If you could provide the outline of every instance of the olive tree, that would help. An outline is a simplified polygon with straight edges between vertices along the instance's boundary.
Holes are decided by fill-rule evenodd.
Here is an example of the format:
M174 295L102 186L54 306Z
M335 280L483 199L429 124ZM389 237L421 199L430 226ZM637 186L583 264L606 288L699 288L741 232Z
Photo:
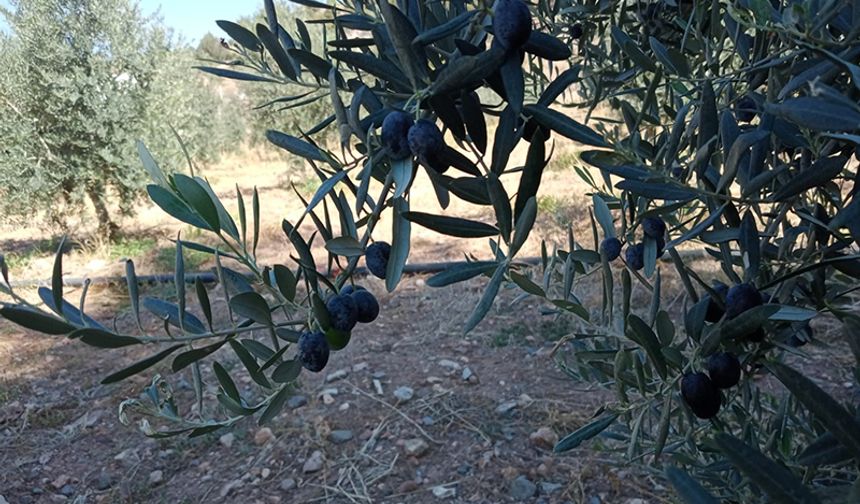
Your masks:
M252 29L224 23L243 56L232 65L200 69L230 79L290 83L329 103L331 115L309 131L268 131L269 142L305 160L322 180L303 216L317 228L309 240L298 230L300 222L282 221L283 230L293 247L292 264L259 265L255 258L261 197L255 193L249 213L239 192L238 223L201 178L164 174L144 148L141 157L151 176L150 195L169 215L219 236L222 244L214 248L180 241L177 248L177 303L139 297L132 264L128 270L129 292L136 317L140 305L164 320L168 335L117 333L90 319L62 298L60 254L53 288L39 291L49 313L15 295L0 314L27 328L71 337L98 347L164 345L147 358L104 379L108 383L142 372L172 355L172 372L190 368L196 378L200 418L180 410L166 377L155 375L145 400L129 399L120 408L124 422L137 415L147 436L202 435L258 413L261 423L275 418L300 372L322 370L330 353L347 346L354 323L375 318L374 303L352 281L360 260L394 292L409 256L411 226L418 225L455 237L489 239L486 257L455 264L426 280L431 288L482 277L487 286L463 328L469 332L487 315L502 285L514 285L560 316L576 317L581 325L560 344L557 362L573 379L593 381L614 392L615 399L594 412L593 420L561 439L554 449L561 454L603 435L603 446L646 470L659 470L685 502L857 502L860 431L856 407L834 397L797 368L806 344L817 339L808 321L827 316L845 328L836 338L860 358L860 319L854 309L860 270L856 151L860 126L858 98L860 14L849 2L743 0L699 2L568 1L378 2L300 0L300 4L322 11L327 45L312 48L298 42L267 1L267 17ZM577 172L592 188L591 231L552 251L544 242L537 268L517 258L537 218L535 198L555 139L561 135L584 146ZM186 304L182 249L206 250L215 256L221 295L231 309L228 320L213 319L208 289L196 283L197 308ZM426 213L410 206L410 189L417 170L426 172L443 208L455 197L488 209L489 222ZM240 394L217 351L229 347L261 391L251 399ZM683 316L670 317L662 284L670 275L682 284ZM337 263L341 272L334 280L319 273L312 241L324 240L328 264ZM384 212L393 223L391 244L373 240L374 229ZM213 376L219 385L215 405L204 407L201 380ZM578 288L591 279L603 285L600 299L579 298ZM510 153L521 142L529 143L525 166L511 166ZM330 149L316 140L335 127L342 149ZM681 250L690 245L705 249L706 260L694 261ZM564 113L566 107L584 109L587 125ZM706 276L708 262L718 265L718 279ZM518 174L517 184L503 184L500 175ZM255 281L223 264L228 258ZM488 117L499 118L495 130L488 130ZM762 373L774 377L765 384L754 378ZM648 303L632 301L646 291Z
M100 234L109 238L117 229L114 213L129 214L140 201L146 177L137 160L135 139L147 137L155 153L172 162L182 159L182 150L171 128L180 134L196 159L214 158L226 138L224 115L210 86L201 85L204 80L187 74L193 60L189 52L176 45L156 20L146 19L130 0L16 0L0 11L11 31L0 40L4 71L0 75L0 127L4 140L0 156L0 211L11 218L31 221L36 214L64 228L72 217L83 213L88 203L94 209Z

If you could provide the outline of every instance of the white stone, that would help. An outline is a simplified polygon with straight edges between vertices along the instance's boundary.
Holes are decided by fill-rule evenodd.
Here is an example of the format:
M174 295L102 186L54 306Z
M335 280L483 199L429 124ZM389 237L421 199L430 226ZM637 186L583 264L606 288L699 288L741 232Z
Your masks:
M431 490L434 496L441 499L450 498L456 497L457 493L456 491L456 487L448 487L440 485L432 488Z
M323 465L323 456L321 451L314 451L311 455L305 462L303 466L303 473L311 473L316 472L322 469Z
M259 446L265 445L267 443L275 439L275 437L271 429L267 427L263 427L256 432L254 436L254 443Z
M405 441L403 445L406 454L411 456L420 457L424 455L429 449L429 445L422 439L418 438L414 438Z
M325 381L329 383L343 379L347 377L349 373L349 371L345 369L340 369L327 375Z
M437 362L441 366L455 371L460 370L462 366L458 363L454 361L447 359L442 359Z
M220 435L219 441L223 446L227 448L231 448L235 439L235 437L233 433L227 433L221 436Z
M406 386L402 386L394 390L393 395L400 401L408 401L413 398L414 394L414 390L411 388Z
M155 485L163 482L164 478L163 471L161 470L155 470L149 473L148 480L151 485Z

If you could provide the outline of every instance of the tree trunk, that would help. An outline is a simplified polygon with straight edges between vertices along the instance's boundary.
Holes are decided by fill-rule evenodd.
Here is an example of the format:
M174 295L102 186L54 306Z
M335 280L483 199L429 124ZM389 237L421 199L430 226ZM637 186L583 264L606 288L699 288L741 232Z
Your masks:
M108 209L104 200L104 193L103 189L99 187L89 186L87 189L87 194L94 206L98 223L98 232L99 236L110 241L115 237L119 230L119 228L112 220Z

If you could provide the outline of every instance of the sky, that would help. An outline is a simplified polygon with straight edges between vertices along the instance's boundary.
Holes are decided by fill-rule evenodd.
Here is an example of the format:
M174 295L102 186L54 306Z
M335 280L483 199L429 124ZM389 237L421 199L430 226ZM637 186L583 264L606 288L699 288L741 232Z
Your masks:
M208 31L220 37L224 35L214 22L221 19L234 20L242 16L251 14L262 7L262 0L140 0L140 5L143 12L148 15L160 10L165 25L175 29L177 33L190 42L198 42Z
M172 28L188 42L193 44L199 41L208 31L220 37L224 35L214 22L221 19L234 20L241 16L250 14L262 8L262 0L139 0L141 9L144 14L148 15L160 12L165 25ZM0 16L0 31L5 31L8 27ZM9 0L0 0L0 6L9 6Z

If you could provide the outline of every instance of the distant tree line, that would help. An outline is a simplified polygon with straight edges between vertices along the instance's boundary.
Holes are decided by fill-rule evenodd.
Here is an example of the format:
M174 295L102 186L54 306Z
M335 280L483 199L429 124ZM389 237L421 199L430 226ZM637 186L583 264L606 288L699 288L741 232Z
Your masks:
M223 151L236 148L245 138L246 123L239 107L219 97L221 82L191 69L197 59L193 50L178 42L158 19L144 16L133 0L12 0L8 8L0 7L0 16L10 27L9 33L0 33L0 214L5 222L42 220L62 229L95 214L99 234L110 239L117 232L117 217L130 214L145 195L145 177L134 142L142 139L169 172L187 166L180 137L192 160L203 163L216 159Z

